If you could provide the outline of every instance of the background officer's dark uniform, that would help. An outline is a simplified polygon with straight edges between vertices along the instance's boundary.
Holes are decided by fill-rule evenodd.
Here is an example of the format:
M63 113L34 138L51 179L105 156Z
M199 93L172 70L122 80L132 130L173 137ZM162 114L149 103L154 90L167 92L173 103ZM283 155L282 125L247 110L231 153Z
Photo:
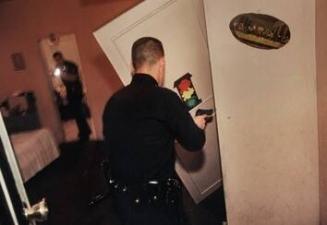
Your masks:
M201 150L205 142L205 135L203 130L197 127L188 111L176 93L170 90L159 87L155 79L149 75L143 74L135 74L130 85L117 92L109 101L106 106L103 117L105 144L113 177L128 187L151 180L160 180L173 177L176 177L174 168L175 158L175 152L174 145L175 139L188 150L192 151ZM157 225L162 224L168 225L175 224L179 224L175 217L180 215L167 214L166 209L149 206L139 210L134 209L127 194L119 191L115 193L116 206L124 222L129 225L134 224L142 225L145 224Z
M88 139L91 132L90 128L87 121L87 115L83 101L84 96L82 84L80 79L77 65L75 63L65 60L64 63L64 70L68 76L73 76L76 80L73 81L69 80L65 80L63 76L62 81L65 86L67 94L68 106L70 112L74 118L76 122L79 132L79 139Z

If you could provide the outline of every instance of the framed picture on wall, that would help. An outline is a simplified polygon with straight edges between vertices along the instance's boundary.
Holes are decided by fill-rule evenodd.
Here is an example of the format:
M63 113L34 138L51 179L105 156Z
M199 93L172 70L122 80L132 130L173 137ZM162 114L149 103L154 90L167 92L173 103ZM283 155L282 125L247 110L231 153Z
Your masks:
M22 53L20 52L15 53L11 54L11 58L13 66L14 71L21 71L26 69L25 59L24 58Z

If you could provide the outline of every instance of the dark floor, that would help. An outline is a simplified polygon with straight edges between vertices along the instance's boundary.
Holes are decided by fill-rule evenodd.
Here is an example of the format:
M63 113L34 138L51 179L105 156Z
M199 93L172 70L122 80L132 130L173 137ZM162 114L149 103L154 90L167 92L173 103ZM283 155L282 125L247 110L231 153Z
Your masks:
M46 225L119 225L121 224L115 214L112 205L112 201L110 197L103 200L93 207L88 206L89 201L96 195L105 191L106 189L105 181L101 171L100 164L103 158L103 154L100 147L100 142L92 142L83 144L72 143L61 146L62 152L60 158L55 161L40 173L26 183L26 187L31 203L35 203L44 197L46 197L50 211L49 217L47 221L39 224ZM191 225L220 225L225 219L225 212L223 191L220 189L198 205L194 204L191 198L185 190L184 193L184 200L185 210Z

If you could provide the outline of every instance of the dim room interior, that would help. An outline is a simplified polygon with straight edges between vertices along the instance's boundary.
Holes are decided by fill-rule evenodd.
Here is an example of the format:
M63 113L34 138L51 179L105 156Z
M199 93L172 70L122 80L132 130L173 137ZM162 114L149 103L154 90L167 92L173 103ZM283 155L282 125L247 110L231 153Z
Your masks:
M184 208L189 224L270 225L327 225L327 99L327 63L327 28L325 24L327 17L327 2L320 0L261 1L221 0L72 0L68 1L34 0L0 0L0 106L2 118L0 122L1 139L0 198L7 205L8 217L0 215L0 224L21 224L19 205L23 202L29 207L40 202L44 197L50 212L46 220L36 222L40 224L117 225L121 224L113 208L111 196L107 194L107 186L103 171L104 152L103 148L102 115L106 102L113 94L131 81L130 49L134 41L143 36L157 37L163 42L167 64L165 87L177 92L193 117L199 109L212 109L216 112L206 127L206 144L201 152L191 153L186 151L176 142L177 161L174 168L183 184ZM60 75L67 67L60 67L54 56L59 51L79 74L83 95L82 106L88 128L86 137L81 134L81 128L64 99L66 90ZM11 186L17 193L15 198L10 190Z

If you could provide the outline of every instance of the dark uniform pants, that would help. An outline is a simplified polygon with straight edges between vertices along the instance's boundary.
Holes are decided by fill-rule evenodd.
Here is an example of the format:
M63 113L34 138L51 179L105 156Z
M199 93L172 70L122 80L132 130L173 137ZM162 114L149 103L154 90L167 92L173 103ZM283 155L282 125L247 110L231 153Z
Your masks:
M79 133L78 135L80 139L87 139L89 136L91 132L91 130L88 124L87 119L86 113L84 112L83 103L82 101L74 100L73 102L72 100L70 104L72 112L78 128Z

